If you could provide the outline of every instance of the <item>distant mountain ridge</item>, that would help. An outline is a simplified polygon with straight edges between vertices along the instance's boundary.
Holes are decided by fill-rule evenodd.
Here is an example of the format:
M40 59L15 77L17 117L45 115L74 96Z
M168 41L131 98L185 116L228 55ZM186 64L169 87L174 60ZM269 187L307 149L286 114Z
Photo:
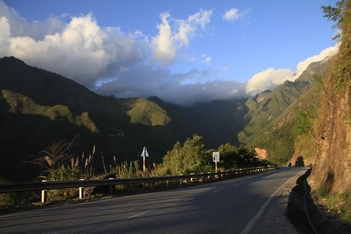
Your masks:
M79 134L75 149L78 153L90 151L95 144L98 152L105 155L107 165L112 164L112 157L116 156L119 161L139 159L142 148L147 146L155 161L160 162L165 152L170 149L177 140L182 141L193 134L184 123L180 123L156 104L146 99L117 99L98 95L73 81L56 74L28 66L21 61L13 57L0 58L0 147L0 175L10 180L26 180L22 175L21 170L27 172L29 179L38 174L27 166L22 166L20 171L21 161L30 160L30 155L34 156L51 144L62 139L72 139ZM101 161L96 163L96 168L101 171ZM13 173L16 169L20 173Z
M28 166L21 166L21 161L28 160L46 147L60 139L71 139L79 134L75 149L78 154L82 152L89 152L95 144L99 154L103 154L107 165L112 164L112 157L116 156L118 161L129 160L139 160L142 147L147 146L152 162L159 163L168 150L170 150L177 141L181 142L195 134L205 137L207 148L215 149L222 144L230 143L237 145L241 143L255 143L257 136L261 137L266 126L276 119L296 100L309 88L312 73L316 72L320 67L317 63L311 66L295 82L286 82L273 91L267 91L247 100L219 100L201 104L186 108L164 102L157 97L143 98L121 98L105 97L94 93L73 81L56 74L37 68L32 67L13 57L3 57L0 61L0 176L6 179L19 181L28 180L39 173ZM97 170L102 171L101 159L95 162Z
M259 147L268 151L269 159L277 163L286 163L294 154L296 150L296 140L297 134L296 127L305 119L301 118L302 113L310 109L313 104L313 98L318 97L318 90L312 89L314 81L314 76L322 74L325 68L325 63L329 58L318 62L311 63L303 73L293 82L286 81L275 89L271 91L265 91L253 98L249 98L245 104L248 106L249 110L245 117L248 123L239 134L239 140L255 147Z
M315 62L310 64L306 70L294 81L286 81L281 85L272 91L268 90L261 93L254 97L248 99L245 104L249 109L249 111L245 117L249 122L244 129L240 134L240 141L245 142L250 142L254 133L256 133L264 128L282 114L286 109L289 106L298 99L299 99L301 95L311 88L311 84L313 79L313 74L320 74L323 70L324 62Z

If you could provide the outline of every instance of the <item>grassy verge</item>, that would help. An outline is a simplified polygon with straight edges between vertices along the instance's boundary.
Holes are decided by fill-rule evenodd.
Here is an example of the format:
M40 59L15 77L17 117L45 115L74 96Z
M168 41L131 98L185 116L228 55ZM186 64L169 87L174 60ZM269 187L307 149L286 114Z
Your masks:
M336 225L340 225L349 233L351 233L351 190L337 194L333 194L329 193L327 189L322 186L318 188L313 192L313 199L320 209L330 221Z

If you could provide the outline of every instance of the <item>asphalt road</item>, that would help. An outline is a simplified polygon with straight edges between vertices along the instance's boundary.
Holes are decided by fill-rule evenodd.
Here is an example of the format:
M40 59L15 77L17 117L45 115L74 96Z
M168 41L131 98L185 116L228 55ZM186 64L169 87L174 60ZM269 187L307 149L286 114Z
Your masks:
M242 233L256 232L260 230L260 223L266 209L285 184L296 180L297 176L306 171L306 168L282 168L277 170L214 183L167 191L91 202L59 207L47 208L0 216L0 233L154 233Z

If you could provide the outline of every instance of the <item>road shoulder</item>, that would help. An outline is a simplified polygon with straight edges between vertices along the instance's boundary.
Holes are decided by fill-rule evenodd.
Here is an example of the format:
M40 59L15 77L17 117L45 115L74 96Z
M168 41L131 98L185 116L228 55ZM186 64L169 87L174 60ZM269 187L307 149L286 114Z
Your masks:
M290 193L292 189L296 184L296 179L299 177L296 177L283 186L272 199L266 209L249 233L255 233L266 234L275 233L294 234L298 233L293 225L290 221L287 215L287 206L289 198Z

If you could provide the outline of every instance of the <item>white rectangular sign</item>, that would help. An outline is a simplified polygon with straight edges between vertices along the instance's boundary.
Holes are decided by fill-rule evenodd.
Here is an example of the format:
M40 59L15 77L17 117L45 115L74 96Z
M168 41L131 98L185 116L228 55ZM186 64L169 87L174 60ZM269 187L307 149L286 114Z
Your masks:
M212 156L213 158L213 162L219 162L220 161L220 157L219 152L213 152Z

